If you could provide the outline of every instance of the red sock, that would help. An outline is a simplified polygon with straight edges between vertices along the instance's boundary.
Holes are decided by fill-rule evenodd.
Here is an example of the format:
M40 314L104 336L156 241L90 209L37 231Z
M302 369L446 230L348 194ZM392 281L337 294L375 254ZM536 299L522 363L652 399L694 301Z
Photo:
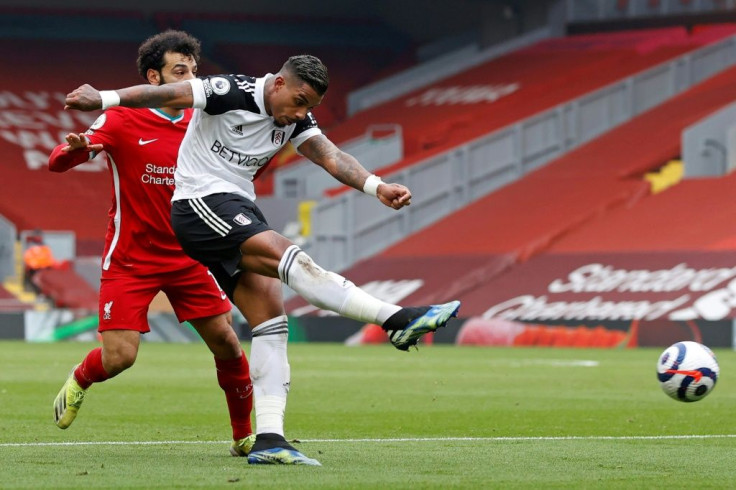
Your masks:
M249 364L244 353L238 359L224 360L215 358L215 363L219 385L225 392L231 422L233 433L233 440L238 440L244 438L253 433L251 422L251 413L253 406L253 389L249 371Z
M110 378L109 374L105 370L102 363L102 348L99 347L89 352L88 354L79 366L74 370L74 375L81 388L86 389L94 383L104 381Z

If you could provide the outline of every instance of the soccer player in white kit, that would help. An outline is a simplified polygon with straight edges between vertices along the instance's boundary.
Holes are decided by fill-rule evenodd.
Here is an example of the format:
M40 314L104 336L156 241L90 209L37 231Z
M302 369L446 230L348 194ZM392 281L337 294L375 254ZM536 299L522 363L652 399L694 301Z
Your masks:
M384 205L398 209L410 204L411 192L403 185L385 183L370 173L352 156L338 149L321 131L310 110L321 102L329 84L327 70L318 58L308 55L291 56L277 73L258 78L241 75L216 75L158 87L141 85L113 91L99 91L85 84L66 96L66 109L92 110L120 105L126 107L195 107L195 111L179 152L172 209L172 226L185 252L208 267L224 290L241 311L247 311L248 303L259 300L243 294L248 285L244 271L280 279L313 305L362 322L381 325L388 333L393 346L407 351L423 335L444 326L459 311L460 301L438 305L409 308L387 303L371 296L340 275L323 269L297 246L271 229L255 203L253 178L289 140L305 156L322 167L340 182L377 197ZM248 459L250 464L275 463L319 465L318 461L304 456L288 444L284 438L283 421L290 382L290 371L286 351L288 328L286 315L281 315L253 326L250 365L254 390L257 439Z

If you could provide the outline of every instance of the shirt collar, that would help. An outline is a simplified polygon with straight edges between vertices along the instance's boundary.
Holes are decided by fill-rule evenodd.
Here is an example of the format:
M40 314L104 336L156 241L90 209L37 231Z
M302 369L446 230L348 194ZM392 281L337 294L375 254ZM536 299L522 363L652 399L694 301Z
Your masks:
M184 112L177 116L172 116L166 113L158 108L150 108L149 110L157 116L167 120L173 123L176 123L180 121L184 118Z
M262 115L269 116L266 110L265 101L265 83L267 79L273 76L270 72L263 77L255 79L255 91L254 98L257 105Z

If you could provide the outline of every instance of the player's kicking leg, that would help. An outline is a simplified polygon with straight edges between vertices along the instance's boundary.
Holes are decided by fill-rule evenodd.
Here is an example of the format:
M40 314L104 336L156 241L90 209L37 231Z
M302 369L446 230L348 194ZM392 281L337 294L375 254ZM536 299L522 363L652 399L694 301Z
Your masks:
M378 324L388 333L392 343L396 348L405 351L416 344L421 336L445 326L451 317L456 317L461 303L456 301L438 305L417 307L402 307L381 301L367 293L339 274L324 270L296 245L290 245L279 260L278 273L281 280L313 305L362 322Z

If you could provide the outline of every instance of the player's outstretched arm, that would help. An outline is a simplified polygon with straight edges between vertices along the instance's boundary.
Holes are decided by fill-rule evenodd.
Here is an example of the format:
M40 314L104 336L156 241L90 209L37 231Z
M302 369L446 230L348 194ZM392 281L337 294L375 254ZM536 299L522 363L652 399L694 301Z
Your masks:
M83 111L103 110L117 105L125 107L143 107L156 108L163 107L184 108L193 107L192 86L187 82L177 82L157 86L148 84L134 86L112 91L100 91L87 84L81 86L66 95L65 110L73 109Z
M300 145L298 149L306 157L323 168L335 178L342 183L364 192L375 195L385 205L395 209L399 209L410 204L411 194L408 188L402 185L393 183L384 183L377 177L371 174L351 155L341 150L324 135L318 135L310 138Z
M61 152L88 151L99 152L103 150L103 144L92 144L86 136L82 133L70 133L66 135L67 145L61 148Z
M92 144L87 137L87 136L81 133L70 133L65 137L67 144L56 145L49 156L48 167L51 172L64 172L79 165L88 161L105 148L103 144Z

